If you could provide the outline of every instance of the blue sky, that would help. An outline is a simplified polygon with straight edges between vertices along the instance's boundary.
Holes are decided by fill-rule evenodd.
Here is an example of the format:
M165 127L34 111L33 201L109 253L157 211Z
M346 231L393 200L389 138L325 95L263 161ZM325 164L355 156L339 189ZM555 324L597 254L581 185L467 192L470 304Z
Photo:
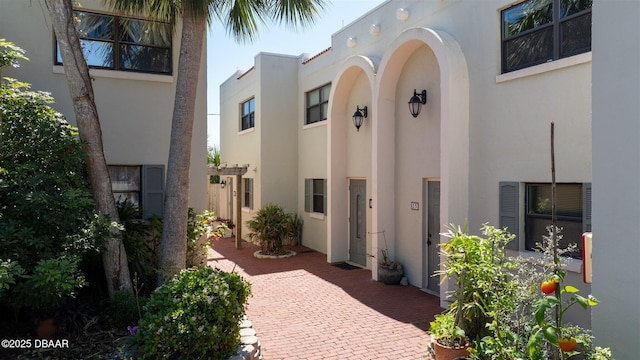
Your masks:
M207 52L208 92L207 96L208 116L208 146L219 146L219 86L237 70L246 70L254 65L254 57L260 52L278 53L297 56L303 53L315 54L331 46L331 35L385 1L386 0L331 0L326 8L320 15L313 26L296 32L283 26L271 25L260 27L258 38L251 44L237 43L226 35L226 31L220 23L213 23L210 27L207 40Z

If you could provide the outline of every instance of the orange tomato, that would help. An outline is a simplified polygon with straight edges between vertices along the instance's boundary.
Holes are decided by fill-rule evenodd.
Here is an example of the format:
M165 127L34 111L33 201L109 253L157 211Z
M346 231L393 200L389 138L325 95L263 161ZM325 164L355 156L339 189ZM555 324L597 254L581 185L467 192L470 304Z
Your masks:
M541 290L544 294L549 295L555 292L557 286L555 281L553 280L549 280L541 283Z
M559 341L559 345L560 349L564 352L571 352L575 350L577 346L576 338L572 337L570 338L560 338Z

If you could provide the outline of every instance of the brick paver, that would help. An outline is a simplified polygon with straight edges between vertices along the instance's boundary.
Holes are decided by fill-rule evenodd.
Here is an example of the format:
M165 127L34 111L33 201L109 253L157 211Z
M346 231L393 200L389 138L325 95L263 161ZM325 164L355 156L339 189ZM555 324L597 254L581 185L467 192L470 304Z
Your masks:
M365 269L347 270L326 263L326 255L303 247L293 247L298 254L292 258L273 260L256 259L252 255L258 248L246 242L241 250L235 249L233 239L222 239L214 242L209 254L209 265L228 271L235 270L251 283L253 295L250 299L247 313L261 342L264 360L342 359L375 360L424 359L429 338L425 331L436 313L440 312L439 299L411 286L389 286L371 280L371 272Z

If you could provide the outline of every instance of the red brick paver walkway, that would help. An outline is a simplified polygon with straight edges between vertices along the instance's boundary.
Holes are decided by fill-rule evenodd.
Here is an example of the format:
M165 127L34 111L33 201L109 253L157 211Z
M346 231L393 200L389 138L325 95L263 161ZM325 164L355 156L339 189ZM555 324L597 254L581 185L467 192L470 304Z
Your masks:
M230 271L234 269L252 284L253 295L250 299L247 313L261 342L262 352L265 360L341 359L412 360L425 358L428 336L425 331L436 313L441 311L438 297L427 294L412 286L389 286L371 280L371 271L364 269L346 270L326 263L326 255L303 247L292 248L299 254L289 259L267 260L256 259L252 255L258 248L244 242L244 249L236 250L232 239L222 239L214 242L209 254L209 265Z

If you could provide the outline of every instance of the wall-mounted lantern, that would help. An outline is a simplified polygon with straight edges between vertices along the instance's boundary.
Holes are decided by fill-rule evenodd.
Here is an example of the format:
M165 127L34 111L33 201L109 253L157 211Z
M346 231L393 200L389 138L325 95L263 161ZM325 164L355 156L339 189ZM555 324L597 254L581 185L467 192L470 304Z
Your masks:
M355 126L358 132L364 120L368 115L368 111L367 106L364 106L364 108L360 108L357 105L357 109L354 113L352 117L354 126Z
M414 93L408 103L410 112L413 117L416 118L420 114L421 108L423 104L426 104L427 100L427 91L423 89L421 93L418 93L414 88Z

